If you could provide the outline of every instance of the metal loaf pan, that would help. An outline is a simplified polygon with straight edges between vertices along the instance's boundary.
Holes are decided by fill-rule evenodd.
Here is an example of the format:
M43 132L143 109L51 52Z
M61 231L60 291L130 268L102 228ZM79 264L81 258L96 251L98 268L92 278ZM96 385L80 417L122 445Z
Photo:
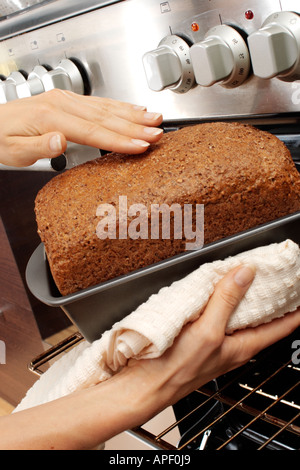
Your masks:
M200 250L187 252L131 273L66 296L61 296L56 287L50 272L43 244L39 245L29 260L26 271L26 280L29 288L35 297L45 304L55 307L61 307L85 339L90 342L97 340L105 330L110 329L115 322L119 321L133 311L151 295L158 292L162 288L185 276L205 263L235 255L241 252L272 243L281 242L289 238L300 245L300 211L293 214L205 246Z

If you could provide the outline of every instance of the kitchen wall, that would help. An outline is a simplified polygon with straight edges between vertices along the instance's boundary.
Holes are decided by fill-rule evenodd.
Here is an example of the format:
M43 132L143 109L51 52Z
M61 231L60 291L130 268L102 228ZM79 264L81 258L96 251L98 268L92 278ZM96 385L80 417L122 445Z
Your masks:
M37 232L34 210L34 201L38 191L57 173L49 172L0 171L0 213L10 246L12 251L34 316L42 338L46 338L69 326L70 322L60 308L49 307L43 304L34 297L27 288L25 280L25 272L28 261L31 255L40 242ZM3 268L0 266L3 275ZM3 250L1 244L0 249Z

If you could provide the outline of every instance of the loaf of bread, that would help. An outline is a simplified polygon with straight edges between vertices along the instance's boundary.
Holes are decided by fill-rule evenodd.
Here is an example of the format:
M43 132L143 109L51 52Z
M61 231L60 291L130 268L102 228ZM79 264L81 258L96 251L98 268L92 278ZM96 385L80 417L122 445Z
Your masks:
M133 216L128 209L126 225L128 232L124 237L124 222L119 215L119 201L126 202L127 207L147 207L149 218L154 204L182 207L204 205L204 245L300 210L300 176L285 145L273 135L250 126L238 123L205 123L166 133L158 143L154 144L143 155L135 156L112 153L74 168L53 178L37 195L35 206L38 231L45 248L53 278L61 294L66 295L117 277L176 255L186 250L187 237L183 234L181 238L172 231L170 237L153 237L150 228L146 237L139 226L141 237L130 235L129 226L135 223L135 234L138 234L137 220L146 220ZM99 224L105 221L104 213L110 216L107 223L107 235L99 234ZM197 222L196 211L193 209L193 228ZM111 230L111 221L115 223L116 230ZM171 215L171 223L175 224L175 218Z

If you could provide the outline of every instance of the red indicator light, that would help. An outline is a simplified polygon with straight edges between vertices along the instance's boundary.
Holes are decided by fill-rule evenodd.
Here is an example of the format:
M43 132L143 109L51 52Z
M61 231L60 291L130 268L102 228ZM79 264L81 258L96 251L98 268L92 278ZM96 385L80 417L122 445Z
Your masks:
M194 22L193 24L192 22L191 29L194 33L195 32L199 31L199 26L198 24Z
M254 14L252 10L247 10L245 13L245 18L248 20L252 20L254 18Z

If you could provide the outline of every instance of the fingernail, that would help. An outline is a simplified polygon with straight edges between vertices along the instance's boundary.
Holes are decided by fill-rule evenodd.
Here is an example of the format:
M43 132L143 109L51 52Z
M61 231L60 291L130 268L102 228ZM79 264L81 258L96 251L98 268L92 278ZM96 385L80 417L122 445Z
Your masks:
M133 108L136 110L146 111L147 107L145 106L134 105Z
M57 153L62 151L62 146L61 139L60 135L56 135L52 137L51 136L50 143L50 148L53 153Z
M153 135L153 136L162 134L163 133L163 129L157 128L155 128L145 127L144 130L145 133L149 135Z
M241 287L245 287L249 284L251 283L254 278L255 274L255 268L251 266L242 266L236 273L234 277L235 282Z
M142 147L149 147L150 143L149 143L145 141L136 139L132 139L132 143L137 146Z
M152 120L156 120L160 118L161 118L162 115L160 113L156 113L148 112L146 113L145 113L144 117L147 119Z

